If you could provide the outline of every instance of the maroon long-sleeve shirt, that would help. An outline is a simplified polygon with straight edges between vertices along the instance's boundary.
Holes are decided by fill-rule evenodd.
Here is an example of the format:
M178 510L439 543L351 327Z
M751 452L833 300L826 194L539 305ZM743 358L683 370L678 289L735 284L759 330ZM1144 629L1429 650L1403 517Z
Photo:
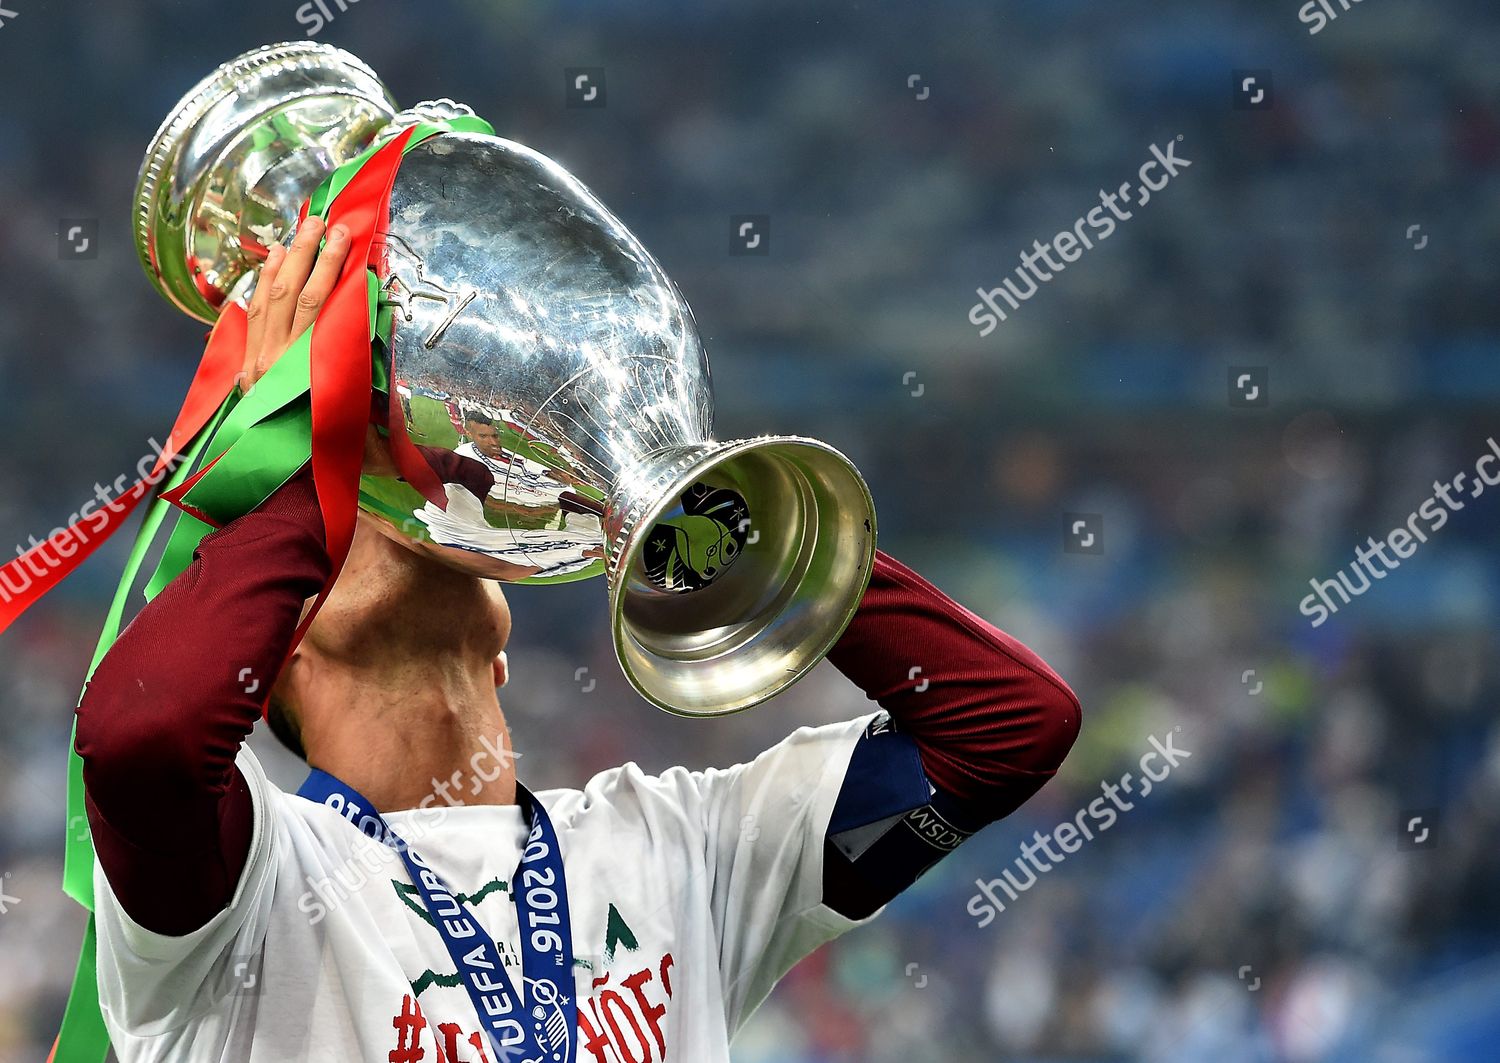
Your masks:
M204 538L188 568L135 617L97 667L78 710L77 749L83 760L87 808L97 856L120 903L137 923L160 934L180 935L201 927L229 902L247 857L252 829L251 798L233 760L261 714L266 690L286 658L304 601L316 595L332 571L311 475L304 469L258 509ZM1070 689L1031 650L962 607L894 559L880 552L863 603L829 659L915 740L931 783L989 820L1012 812L1055 772L1078 732L1081 710Z

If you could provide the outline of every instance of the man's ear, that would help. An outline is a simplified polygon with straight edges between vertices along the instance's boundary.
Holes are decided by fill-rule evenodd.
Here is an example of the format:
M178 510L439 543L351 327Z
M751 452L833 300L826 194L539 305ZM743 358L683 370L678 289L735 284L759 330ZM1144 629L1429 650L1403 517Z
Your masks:
M496 657L492 663L494 683L497 688L503 688L508 682L508 658L505 651L501 651Z

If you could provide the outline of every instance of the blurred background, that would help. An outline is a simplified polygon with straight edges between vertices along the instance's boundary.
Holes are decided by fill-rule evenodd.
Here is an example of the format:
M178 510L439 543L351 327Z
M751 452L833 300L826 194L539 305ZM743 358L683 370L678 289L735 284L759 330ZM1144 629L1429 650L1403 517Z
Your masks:
M736 1063L977 1060L1458 1061L1495 1059L1500 1038L1500 755L1497 493L1470 500L1416 554L1314 629L1298 602L1460 472L1471 472L1500 425L1500 14L1490 2L1368 0L1319 25L1295 0L903 0L899 3L688 0L324 0L331 21L296 0L89 5L13 0L0 18L0 386L5 406L0 544L45 535L166 435L205 335L149 288L130 245L131 192L145 144L179 96L217 64L258 44L309 36L350 48L380 72L402 104L449 95L574 171L652 248L694 307L713 364L721 439L772 431L813 434L848 452L873 486L884 548L1047 658L1082 697L1085 727L1064 772L1021 812L969 842L873 923L799 965L736 1042ZM85 915L59 891L70 716L133 526L0 640L0 886L13 900L0 920L0 1060L42 1060L60 1019ZM682 721L648 707L621 680L609 649L603 582L510 591L516 625L505 705L531 786L573 785L627 759L653 770L745 760L801 724L852 717L873 707L827 665L767 707L726 721ZM1033 242L1069 228L1177 136L1190 167L984 337L968 316L978 290L998 287ZM982 927L967 907L977 884L1010 869L1032 832L1074 817L1169 731L1192 758ZM567 106L565 69L603 68L604 107ZM765 254L732 253L740 215L766 219ZM1236 405L1232 367L1262 374L1261 405ZM63 239L76 219L98 221L93 257ZM261 740L279 783L295 788L299 766ZM1086 553L1069 533L1081 513L1098 534Z

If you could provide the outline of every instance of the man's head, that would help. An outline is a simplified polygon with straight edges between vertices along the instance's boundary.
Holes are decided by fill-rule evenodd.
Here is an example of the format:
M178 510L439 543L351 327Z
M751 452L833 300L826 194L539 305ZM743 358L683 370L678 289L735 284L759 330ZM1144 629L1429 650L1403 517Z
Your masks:
M359 768L358 757L368 758L372 733L396 742L414 734L441 735L471 725L484 729L505 725L493 690L506 679L504 648L510 632L510 612L498 584L461 574L417 552L398 533L361 515L348 557L327 600L273 686L268 714L273 731L293 750L316 764L322 758ZM246 347L238 384L246 393L310 327L337 284L352 243L346 226L334 225L320 251L324 222L315 214L301 221L289 252L281 242L271 248L246 313ZM499 432L489 424L494 443L475 441L498 450ZM386 752L398 760L405 751L388 744Z
M414 705L442 695L444 687L471 694L479 683L499 687L508 679L504 651L511 629L511 613L499 583L467 575L417 552L381 523L361 515L347 559L327 599L273 687L267 713L270 729L283 744L304 759L317 760L320 744L340 741L353 702L374 708L377 702Z
M481 454L492 459L500 459L504 452L499 429L490 416L476 410L471 410L465 414L464 427L465 433Z

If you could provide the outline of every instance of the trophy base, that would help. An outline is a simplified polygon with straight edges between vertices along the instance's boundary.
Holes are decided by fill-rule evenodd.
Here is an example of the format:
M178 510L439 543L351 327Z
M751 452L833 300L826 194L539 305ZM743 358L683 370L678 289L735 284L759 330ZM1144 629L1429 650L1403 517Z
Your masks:
M656 453L623 481L609 520L609 574L613 639L617 657L632 686L656 706L683 716L718 716L751 708L794 684L827 654L854 615L870 577L875 553L875 513L869 490L854 466L839 452L817 440L787 436L673 447Z

